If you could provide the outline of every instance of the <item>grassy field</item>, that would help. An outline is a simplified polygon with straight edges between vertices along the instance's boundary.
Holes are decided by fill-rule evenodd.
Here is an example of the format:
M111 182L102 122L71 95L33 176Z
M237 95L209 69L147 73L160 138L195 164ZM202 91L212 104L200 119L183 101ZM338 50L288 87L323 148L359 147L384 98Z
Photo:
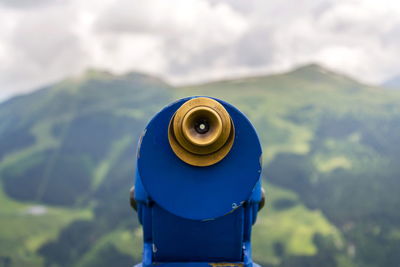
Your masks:
M339 248L344 245L340 232L324 216L319 210L313 211L306 208L299 200L295 193L266 183L266 194L267 204L264 209L260 213L256 224L253 231L254 240L253 247L254 259L257 261L270 264L280 264L280 258L273 252L278 243L286 245L286 253L293 255L314 255L318 252L313 241L314 234L319 234L330 237L335 241L335 245ZM273 204L283 200L291 202L291 206L282 210L276 208Z
M0 258L12 258L14 266L40 266L44 264L44 260L36 252L42 245L56 239L60 231L70 223L76 220L89 220L93 217L90 209L79 209L54 207L43 205L39 203L23 203L12 200L6 196L2 190L0 190L0 201L1 205L0 214Z

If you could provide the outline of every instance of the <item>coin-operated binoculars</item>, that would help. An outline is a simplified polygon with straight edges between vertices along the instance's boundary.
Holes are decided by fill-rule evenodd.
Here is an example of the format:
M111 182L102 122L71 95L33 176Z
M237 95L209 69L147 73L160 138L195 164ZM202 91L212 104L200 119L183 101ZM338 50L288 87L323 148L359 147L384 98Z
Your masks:
M251 261L251 229L256 220L258 212L265 203L261 186L261 146L254 128L247 118L237 109L231 105L220 100L206 97L193 97L180 100L164 108L148 124L139 143L135 187L131 191L131 204L137 211L139 220L143 227L143 262L137 266L191 266L195 267L208 266L258 266Z

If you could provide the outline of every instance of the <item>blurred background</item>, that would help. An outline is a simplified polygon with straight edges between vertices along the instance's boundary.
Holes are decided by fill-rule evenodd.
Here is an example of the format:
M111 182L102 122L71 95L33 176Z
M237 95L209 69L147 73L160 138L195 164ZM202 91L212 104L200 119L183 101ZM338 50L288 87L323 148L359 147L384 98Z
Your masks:
M210 95L229 101L243 111L255 125L262 140L264 152L264 182L268 201L254 229L254 259L265 267L342 266L400 266L400 75L400 1L310 0L288 1L151 0L141 1L119 0L0 0L0 266L75 266L80 267L129 266L141 260L141 231L134 212L129 207L129 189L133 185L137 139L148 121L160 108L178 98L194 95Z

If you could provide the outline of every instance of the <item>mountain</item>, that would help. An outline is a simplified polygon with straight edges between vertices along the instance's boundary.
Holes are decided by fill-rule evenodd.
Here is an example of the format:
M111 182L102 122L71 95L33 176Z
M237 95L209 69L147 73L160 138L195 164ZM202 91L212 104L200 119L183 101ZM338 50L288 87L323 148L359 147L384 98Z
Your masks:
M400 75L396 76L386 81L382 84L383 87L391 89L400 89Z
M191 95L209 95L229 101L243 111L255 125L264 146L264 177L267 194L267 203L254 229L254 258L264 266L396 266L400 261L400 215L398 211L400 184L400 169L398 165L400 134L400 93L366 85L346 76L313 64L300 67L290 72L273 75L250 77L175 88L154 77L139 73L134 73L118 76L105 72L91 70L78 77L70 78L27 95L16 97L0 105L0 265L13 266L128 266L140 260L141 232L134 214L128 204L128 192L133 183L137 139L149 119L161 108L175 99Z
M0 106L0 178L2 183L0 216L0 260L11 261L11 266L40 266L46 263L56 266L71 266L78 263L78 259L85 263L85 257L90 257L89 251L114 234L129 233L134 227L134 220L126 200L130 188L133 183L136 143L150 116L171 100L169 86L156 78L138 73L130 73L123 76L114 76L104 72L89 71L80 77L69 79L30 94L11 99ZM118 258L120 254L132 262L131 252L127 246L123 255L112 245L98 248L109 250ZM43 212L39 215L32 212L39 209ZM111 233L115 227L119 230Z

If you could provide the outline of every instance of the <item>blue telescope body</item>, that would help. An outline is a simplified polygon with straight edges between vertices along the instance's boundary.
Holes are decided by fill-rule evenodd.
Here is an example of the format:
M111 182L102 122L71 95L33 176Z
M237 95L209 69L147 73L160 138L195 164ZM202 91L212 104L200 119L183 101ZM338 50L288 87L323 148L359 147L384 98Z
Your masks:
M205 97L191 97L175 101L155 115L146 127L140 140L137 155L137 164L135 186L131 193L131 204L136 209L139 220L143 228L143 258L140 266L146 267L155 266L196 266L259 266L252 262L251 251L251 229L257 218L257 214L265 201L261 184L261 160L262 152L259 139L254 128L246 116L233 106L221 100Z

